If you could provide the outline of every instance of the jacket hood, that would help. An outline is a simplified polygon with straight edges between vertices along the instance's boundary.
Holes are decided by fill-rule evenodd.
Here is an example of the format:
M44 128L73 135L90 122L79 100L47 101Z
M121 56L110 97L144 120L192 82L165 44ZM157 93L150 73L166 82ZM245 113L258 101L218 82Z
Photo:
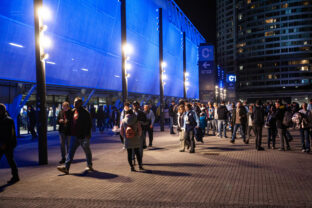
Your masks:
M127 114L123 120L123 121L126 125L130 125L130 126L135 124L137 121L137 119L135 115L133 114L129 114L128 115Z

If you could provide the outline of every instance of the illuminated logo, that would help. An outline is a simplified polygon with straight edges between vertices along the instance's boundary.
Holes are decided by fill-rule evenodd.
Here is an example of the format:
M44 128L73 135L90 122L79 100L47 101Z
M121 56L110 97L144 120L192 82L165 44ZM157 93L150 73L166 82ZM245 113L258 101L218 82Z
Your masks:
M236 82L236 75L232 74L228 74L227 77L227 81L228 83L232 83Z

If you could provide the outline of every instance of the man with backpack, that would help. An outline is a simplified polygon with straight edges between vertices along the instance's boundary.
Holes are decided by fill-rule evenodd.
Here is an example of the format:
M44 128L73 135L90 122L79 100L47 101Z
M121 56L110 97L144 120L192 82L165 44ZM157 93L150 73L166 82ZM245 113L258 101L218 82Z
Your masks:
M252 123L253 125L256 138L256 149L259 151L265 150L263 149L265 148L261 147L262 141L262 129L264 124L264 120L265 112L260 100L257 100L256 103L255 107L252 114Z
M187 104L185 107L186 113L185 111L184 120L184 127L186 134L186 145L191 148L190 151L190 153L195 153L195 139L194 141L195 128L199 128L199 119L196 112L193 110L191 104Z

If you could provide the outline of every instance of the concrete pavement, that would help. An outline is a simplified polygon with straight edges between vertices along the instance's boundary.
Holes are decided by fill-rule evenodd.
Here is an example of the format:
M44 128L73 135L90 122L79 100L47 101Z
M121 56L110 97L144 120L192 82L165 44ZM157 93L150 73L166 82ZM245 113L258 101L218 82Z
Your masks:
M238 139L234 145L229 143L229 139L220 139L216 137L208 136L204 137L205 144L197 143L196 154L182 153L178 151L178 135L171 135L167 132L155 132L154 142L155 148L145 151L143 161L146 172L131 172L127 160L127 154L120 143L119 136L113 136L107 133L103 134L96 133L92 139L91 149L93 153L95 172L85 172L86 163L83 151L80 147L75 156L75 161L70 168L70 175L64 175L56 170L60 157L59 142L56 133L49 133L49 165L37 166L37 143L26 138L22 140L16 150L16 158L19 168L21 181L11 186L5 186L6 182L10 177L10 171L4 156L0 162L0 207L132 207L312 207L312 155L301 153L299 136L296 131L294 140L291 144L292 150L284 152L269 149L259 152L254 149L254 138L249 145L243 144L242 139Z

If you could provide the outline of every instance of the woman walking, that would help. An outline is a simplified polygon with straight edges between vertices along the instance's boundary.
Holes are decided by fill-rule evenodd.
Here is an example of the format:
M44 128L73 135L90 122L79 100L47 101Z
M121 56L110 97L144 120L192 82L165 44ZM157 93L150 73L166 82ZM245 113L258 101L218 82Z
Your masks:
M125 113L125 117L122 121L121 128L121 135L124 139L124 144L128 154L128 160L131 170L132 171L136 171L133 164L133 157L135 153L139 166L139 170L144 170L142 166L142 158L140 152L140 138L142 134L142 131L141 126L137 120L136 116L135 115L132 110L129 110L124 112Z

